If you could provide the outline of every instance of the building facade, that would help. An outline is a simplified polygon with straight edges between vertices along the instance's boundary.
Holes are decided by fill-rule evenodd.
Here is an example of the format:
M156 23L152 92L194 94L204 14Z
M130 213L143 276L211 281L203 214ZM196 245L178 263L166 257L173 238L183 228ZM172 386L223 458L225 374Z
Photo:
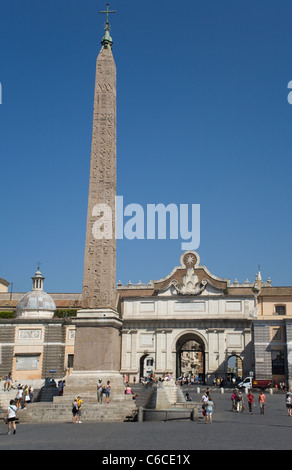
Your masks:
M272 287L270 280L263 284L259 272L254 283L246 282L242 284L214 276L205 266L201 265L198 253L189 250L180 256L180 264L162 279L147 284L125 285L117 284L117 305L121 321L120 338L121 343L120 360L120 373L127 379L136 381L152 373L159 377L171 372L175 376L191 376L205 383L211 384L213 379L221 377L228 381L232 376L241 377L253 372L257 378L273 378L275 383L289 380L292 373L290 363L292 343L292 287ZM74 368L75 339L77 318L64 315L62 319L56 317L53 308L68 311L77 310L81 303L81 294L46 294L43 290L44 279L39 270L33 278L32 292L21 294L0 293L0 313L8 310L14 313L12 318L0 318L0 346L1 354L0 377L11 371L15 380L22 382L28 381L36 386L40 385L46 377L54 376L59 379L70 375Z

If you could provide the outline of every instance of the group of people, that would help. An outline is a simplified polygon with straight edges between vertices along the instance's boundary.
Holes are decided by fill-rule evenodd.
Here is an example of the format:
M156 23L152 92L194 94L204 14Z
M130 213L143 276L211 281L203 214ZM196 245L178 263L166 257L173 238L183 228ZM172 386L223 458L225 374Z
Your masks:
M225 378L221 377L216 378L216 376L213 380L213 386L216 387L224 387L226 385L226 381Z
M103 383L101 378L98 382L97 385L97 403L103 404L103 397L105 394L105 404L109 404L110 400L111 390L111 386L110 381L107 381L105 386ZM76 397L78 398L75 398L72 404L72 416L73 414L72 420L74 424L78 424L82 423L81 419L82 415L82 408L83 402L80 396Z
M103 403L103 395L105 395L105 403L108 404L109 404L111 392L111 388L110 381L107 381L106 385L103 384L102 379L99 379L97 386L97 402L99 403Z
M211 397L209 388L207 388L200 401L201 404L202 402L202 409L203 415L205 418L205 424L209 423L212 424L212 416L214 408L215 408L215 404Z
M237 389L235 389L232 394L231 398L232 402L232 410L237 412L241 412L245 410L245 402L242 393ZM252 392L253 391L249 390L247 396L246 395L249 412L251 414L253 414L253 409L255 406L255 397ZM260 414L264 414L265 407L266 403L266 396L263 390L259 393L258 400L260 410Z
M16 434L16 415L17 411L21 408L25 410L27 409L27 404L33 402L33 387L31 386L19 384L17 388L16 398L11 400L10 401L8 408L6 412L5 420L8 425L8 434Z
M27 409L28 404L33 402L33 387L31 386L19 384L17 388L17 394L16 392L15 402L17 409L24 408L22 409Z
M78 398L75 398L72 404L72 412L73 416L72 420L74 424L80 423L78 424L81 424L82 423L81 418L82 414L82 410L81 410L83 402L80 396L76 397Z

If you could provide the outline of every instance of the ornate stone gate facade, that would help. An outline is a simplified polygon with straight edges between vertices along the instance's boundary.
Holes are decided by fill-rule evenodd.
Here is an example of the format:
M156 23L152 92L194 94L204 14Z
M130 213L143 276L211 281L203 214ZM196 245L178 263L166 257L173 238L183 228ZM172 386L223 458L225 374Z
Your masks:
M233 355L242 357L244 373L254 369L254 361L252 341L252 321L257 314L256 301L252 284L231 284L229 280L213 276L205 266L201 266L199 254L189 251L182 254L179 265L166 277L158 281L152 281L147 285L129 286L119 286L121 313L123 319L122 338L121 371L131 379L140 377L140 357L148 355L154 358L153 371L158 377L170 372L176 376L183 372L178 366L178 351L184 339L197 342L197 354L201 353L203 361L200 372L197 368L198 375L208 382L215 377L227 377L227 358ZM188 373L195 369L195 361ZM186 367L183 374L187 373Z

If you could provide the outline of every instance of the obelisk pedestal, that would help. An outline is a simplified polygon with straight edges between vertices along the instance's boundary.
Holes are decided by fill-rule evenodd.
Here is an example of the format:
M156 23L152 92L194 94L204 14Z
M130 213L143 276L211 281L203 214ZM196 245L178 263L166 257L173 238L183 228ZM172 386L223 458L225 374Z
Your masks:
M74 369L72 373L66 380L65 395L72 394L70 395L78 394L84 397L96 397L96 389L98 381L100 378L105 386L108 380L111 386L111 400L116 401L125 400L123 377L120 373L120 361L121 347L120 330L122 326L122 321L117 312L111 309L95 309L85 310L78 311L78 315L74 322L76 325L76 331L74 361Z

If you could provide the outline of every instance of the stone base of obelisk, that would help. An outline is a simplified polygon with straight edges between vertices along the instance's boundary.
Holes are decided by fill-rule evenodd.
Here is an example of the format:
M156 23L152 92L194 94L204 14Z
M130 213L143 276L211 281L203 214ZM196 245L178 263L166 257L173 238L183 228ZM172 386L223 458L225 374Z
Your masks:
M101 379L104 386L109 380L111 387L111 401L120 401L125 399L125 389L123 377L120 373L120 361L121 343L120 330L122 326L122 321L117 311L109 308L104 309L85 309L77 312L77 316L74 320L76 327L74 362L74 368L72 374L66 378L66 385L64 389L64 395L89 397L96 397L97 389L97 383Z
M64 389L64 396L68 397L70 396L72 400L78 396L82 397L83 401L96 401L97 397L97 383L101 378L103 385L106 385L107 381L110 381L111 389L110 401L125 401L125 387L122 375L118 372L102 370L97 371L74 371L70 376L66 377L66 385ZM105 394L103 399L105 402Z

